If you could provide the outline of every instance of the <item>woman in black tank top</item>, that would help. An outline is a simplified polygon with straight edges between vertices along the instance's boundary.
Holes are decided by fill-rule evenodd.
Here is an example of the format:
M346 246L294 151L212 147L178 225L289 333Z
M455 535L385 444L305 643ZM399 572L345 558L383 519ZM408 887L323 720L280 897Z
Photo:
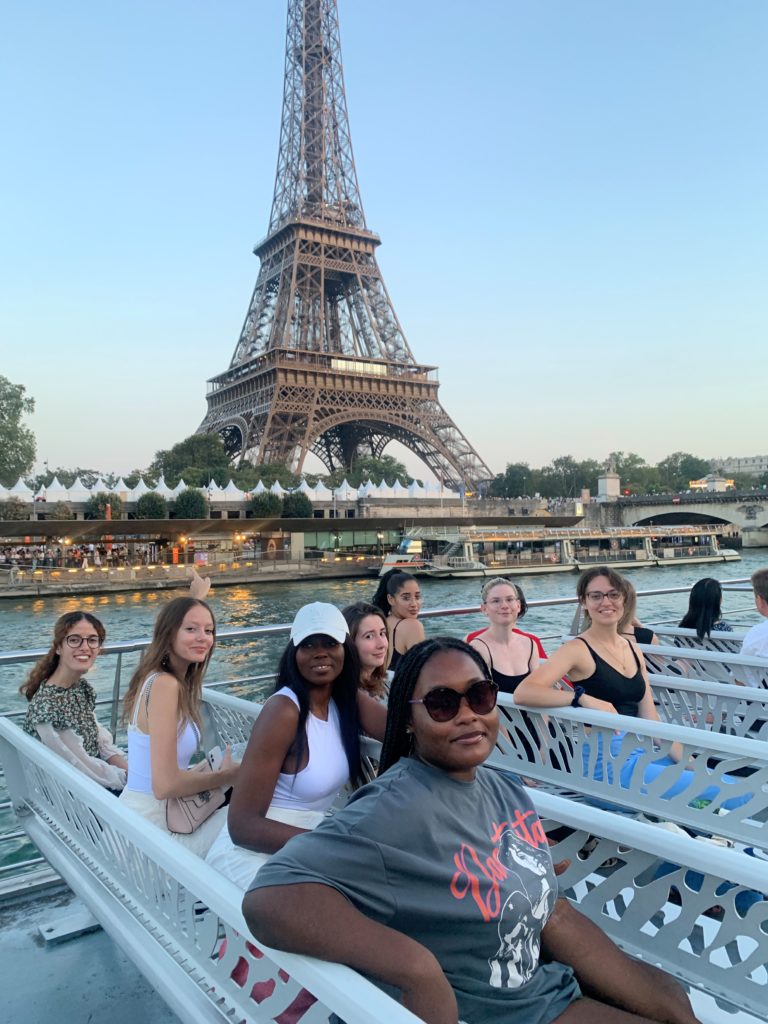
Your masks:
M393 568L380 578L378 587L372 599L372 604L381 609L386 618L390 644L389 668L394 671L405 652L425 638L424 629L418 618L422 600L417 580L410 574Z
M619 634L619 629L629 591L627 581L611 569L600 567L583 572L577 587L578 598L589 618L589 627L579 636L568 642L518 685L514 698L516 703L543 708L574 706L660 722L641 656L633 642ZM591 771L595 779L602 780L608 754L620 773L621 787L630 788L633 783L633 774L641 758L647 761L645 748L639 746L627 754L622 743L625 733L619 732L603 748L603 735L597 736L597 754L592 765L590 758L590 741L583 744L581 771L585 776ZM720 793L719 785L701 790L694 773L688 769L674 772L674 780L661 796L667 799L687 791L693 799L714 800ZM682 750L680 743L672 743L666 755L643 765L642 783L646 785L654 781L668 768L681 760ZM722 801L726 811L738 806L750 796L744 795ZM574 690L553 688L566 675L574 686ZM568 771L579 772L579 765L570 759ZM732 783L737 780L724 775L723 782ZM610 763L607 768L608 778L613 769Z
M487 580L481 591L481 610L489 620L489 627L471 640L470 644L480 655L489 667L493 679L501 692L513 693L521 681L539 666L538 650L533 637L521 633L516 627L518 619L524 611L524 599L521 589L507 579L498 577Z
M566 643L533 673L519 684L515 694L516 703L537 707L564 707L572 705L599 711L618 713L655 721L659 720L643 661L633 642L619 633L619 627L625 617L626 606L631 600L634 589L621 575L606 567L596 567L582 573L577 586L577 595L590 625L580 636ZM576 690L554 688L564 675L568 677ZM671 756L678 761L682 752L679 744L672 744Z

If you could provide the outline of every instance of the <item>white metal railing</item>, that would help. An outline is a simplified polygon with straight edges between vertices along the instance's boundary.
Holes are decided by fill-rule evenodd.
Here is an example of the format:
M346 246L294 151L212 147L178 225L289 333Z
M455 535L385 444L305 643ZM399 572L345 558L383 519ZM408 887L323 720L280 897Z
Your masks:
M113 657L115 662L111 695L97 698L98 709L110 708L109 723L112 733L117 731L119 706L124 690L124 678L126 674L126 658L141 652L149 645L149 637L132 640L106 643L102 651L100 658ZM288 635L290 623L272 625L248 627L234 630L220 629L217 635L218 644L238 644L269 636ZM18 861L4 864L2 851L8 843L18 844L21 834L15 824L0 835L0 880L41 864L41 857L31 854ZM31 664L47 653L45 649L0 652L0 668L20 664ZM458 607L427 609L420 614L425 619L448 619L480 613L478 604ZM272 673L243 677L206 681L206 691L247 683L262 683L272 678ZM576 606L576 596L528 600L530 610ZM672 595L688 592L689 586L681 587L656 588L638 592L638 598ZM752 591L747 578L722 581L723 588ZM727 669L717 670L713 667L708 678L728 682L734 681ZM24 709L3 713L0 717L18 718L26 714ZM562 630L549 634L540 634L542 640L561 639ZM689 657L688 651L674 650L675 660ZM8 807L8 801L0 796L0 811ZM661 649L654 645L650 657L656 656ZM705 657L706 652L701 652L696 659Z
M244 1021L267 1022L286 1009L303 987L319 1000L301 1019L303 1024L327 1024L330 1011L355 1024L410 1022L414 1018L377 989L346 968L272 950L248 938L237 888L8 721L0 723L0 746L15 807L32 839L182 1019L214 1022L225 1016ZM657 964L732 1010L742 1010L764 1020L766 977L763 950L768 911L765 864L740 852L716 847L536 789L532 796L553 843L553 859L571 861L560 881L561 891L630 953ZM251 721L259 709L219 693L205 701ZM720 1024L724 1007L710 1004L708 1013L698 1014L708 1024ZM237 982L230 975L238 962L248 977ZM234 738L222 728L221 741Z
M365 979L347 968L273 950L252 941L241 911L242 891L190 852L6 720L0 722L0 748L15 806L26 830L51 863L182 1020L218 1023L225 1019L271 1023L291 1005L304 987L319 1000L301 1016L302 1024L327 1024L330 1014L362 1024L416 1024L417 1018ZM231 974L240 961L245 976L235 980Z
M510 695L501 694L498 702L507 725L500 734L497 749L489 762L567 791L576 792L597 802L657 816L704 833L724 835L751 847L768 848L768 752L762 742L749 738L721 735L679 725L580 709L562 708L545 710L518 707ZM682 754L678 764L670 758L671 745L680 744Z
M762 740L768 740L768 689L747 687L692 678L652 674L649 678L658 712L663 721L723 734Z
M743 853L708 845L582 803L575 805L571 798L533 788L531 795L551 835L553 860L570 860L570 866L560 879L561 890L629 952L662 966L685 982L753 1013L763 995L764 975L753 971L748 952L766 919L765 891L768 884L764 864ZM235 742L247 736L260 708L250 703L218 692L205 694L206 712L218 743ZM530 775L530 764L510 763L501 743L494 766ZM696 818L697 830L705 835L712 820L722 835L723 818L712 813ZM718 952L722 928L742 952L724 957ZM506 715L513 702L508 695L501 695L502 713ZM366 754L375 757L379 744L367 739ZM583 712L567 710L562 714L564 720L583 717ZM720 1007L715 1007L711 1023L721 1024ZM745 906L754 917L746 926L743 922ZM669 816L683 805L663 805ZM722 919L717 924L704 915L713 912ZM682 737L693 730L666 730ZM700 937L692 950L689 938L694 934ZM597 717L615 722L615 716L590 714ZM753 842L757 824L746 833ZM656 945L663 924L664 942ZM674 893L675 905L669 905L670 893ZM708 905L717 898L714 911ZM710 1021L705 1012L700 1019Z

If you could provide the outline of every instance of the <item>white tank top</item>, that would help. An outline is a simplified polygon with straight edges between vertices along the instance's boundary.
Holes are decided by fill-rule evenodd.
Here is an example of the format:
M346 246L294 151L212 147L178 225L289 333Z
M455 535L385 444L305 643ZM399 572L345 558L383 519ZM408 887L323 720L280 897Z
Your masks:
M152 673L145 681L135 703L131 721L128 728L128 769L126 789L143 793L153 794L152 784L150 742L150 736L138 729L137 720L141 702L146 688L159 673ZM186 770L199 745L199 733L194 723L189 722L177 737L177 760L179 769Z
M307 744L309 760L305 768L295 774L279 773L271 806L297 810L326 811L333 805L340 789L349 780L349 766L342 742L338 712L335 702L331 700L329 704L327 722L309 712L306 723ZM290 688L284 687L271 696L288 697L299 707L298 698Z

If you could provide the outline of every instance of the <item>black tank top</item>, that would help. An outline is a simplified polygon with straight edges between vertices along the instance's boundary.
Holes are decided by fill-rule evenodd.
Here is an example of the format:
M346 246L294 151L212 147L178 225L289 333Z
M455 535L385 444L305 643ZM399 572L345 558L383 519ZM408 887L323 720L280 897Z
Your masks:
M392 653L389 665L389 670L394 671L396 668L399 662L404 656L404 654L396 650L395 645L395 639L397 628L403 620L399 618L397 623L396 623L392 633Z
M528 670L522 673L514 675L504 674L494 667L492 655L491 651L487 643L480 637L475 638L484 644L487 650L490 660L490 669L492 678L499 688L499 692L513 693L521 681L528 677L532 672L531 663L533 658L534 648L534 642L530 639L530 649L528 661Z
M645 694L645 682L637 655L632 644L628 641L638 671L631 677L625 676L611 665L597 653L583 637L576 637L585 643L595 663L595 672L585 679L574 681L574 685L582 686L587 695L611 703L619 714L637 717L639 704Z

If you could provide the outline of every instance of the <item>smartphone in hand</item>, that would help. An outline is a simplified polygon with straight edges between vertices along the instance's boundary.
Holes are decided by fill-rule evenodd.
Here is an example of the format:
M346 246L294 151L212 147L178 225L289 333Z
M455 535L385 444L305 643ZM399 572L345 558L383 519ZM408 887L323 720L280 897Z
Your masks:
M207 757L209 763L213 771L218 771L223 760L223 752L220 746L217 745L208 752Z

